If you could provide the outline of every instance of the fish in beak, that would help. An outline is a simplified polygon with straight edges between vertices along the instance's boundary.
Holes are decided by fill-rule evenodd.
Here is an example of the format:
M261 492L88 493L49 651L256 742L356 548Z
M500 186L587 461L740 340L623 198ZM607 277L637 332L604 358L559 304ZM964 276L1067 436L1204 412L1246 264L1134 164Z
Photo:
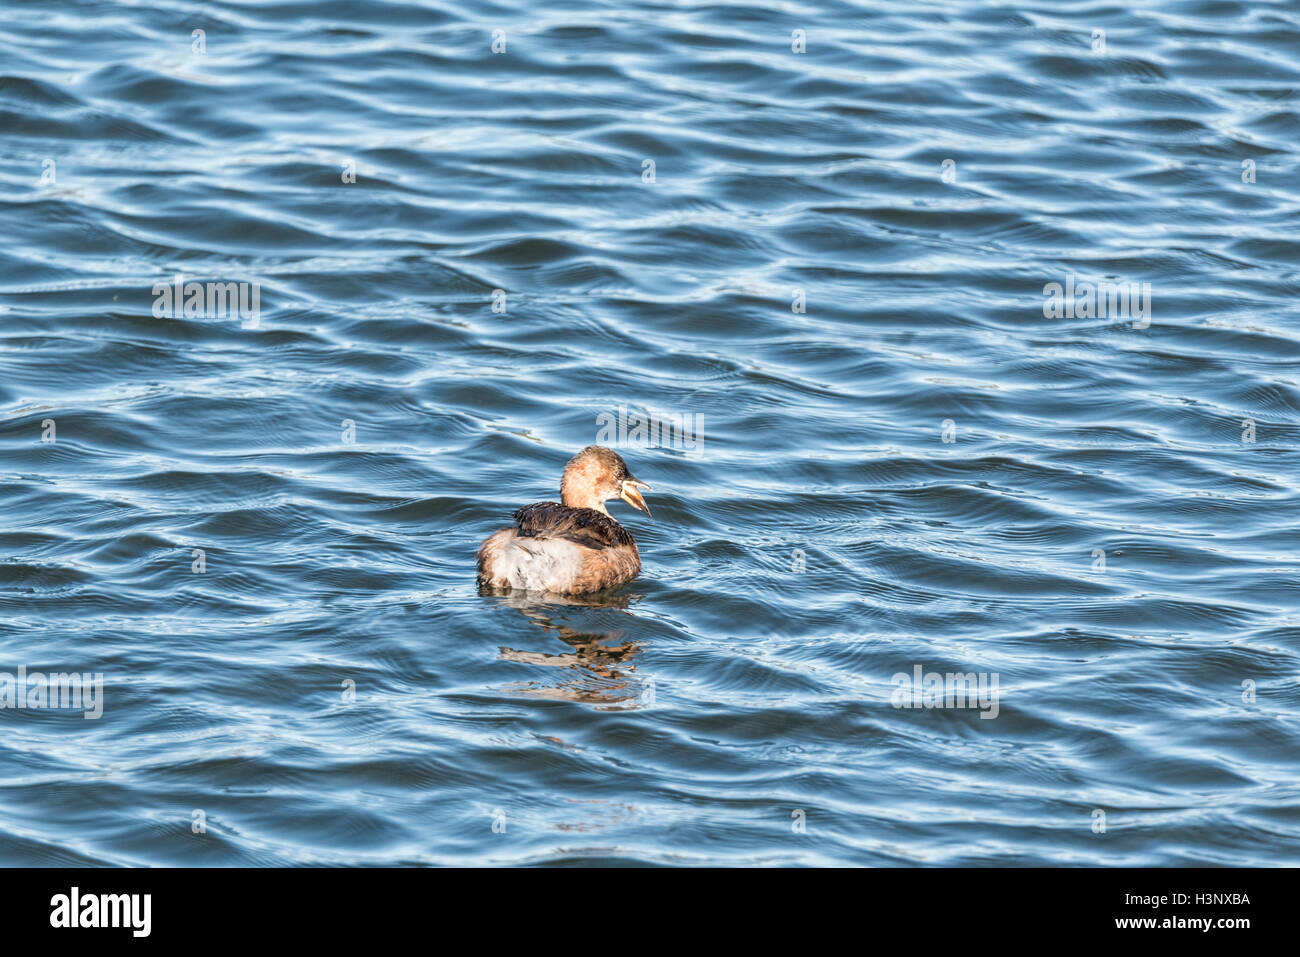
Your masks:
M650 485L632 478L628 478L621 482L620 487L619 498L628 504L644 512L652 518L651 512L640 493L640 489L650 490Z

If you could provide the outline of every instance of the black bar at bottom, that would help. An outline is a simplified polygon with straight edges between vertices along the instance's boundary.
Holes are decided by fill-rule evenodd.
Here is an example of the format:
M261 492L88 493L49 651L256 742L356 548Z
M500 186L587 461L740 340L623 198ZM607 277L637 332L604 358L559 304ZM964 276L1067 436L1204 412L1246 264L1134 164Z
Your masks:
M528 937L556 934L551 943L593 932L614 945L624 933L650 942L668 932L691 933L693 942L722 933L734 947L740 937L784 931L797 936L802 924L820 940L830 933L847 933L863 944L898 932L915 942L946 946L982 939L989 946L1026 942L1097 940L1185 943L1194 937L1224 947L1291 938L1296 923L1289 907L1296 872L1287 870L1163 869L831 870L593 869L68 869L0 870L0 917L10 944L26 939L70 943L270 943L374 946L381 940L411 935L435 945L464 946L461 932L474 933L485 945L528 944Z

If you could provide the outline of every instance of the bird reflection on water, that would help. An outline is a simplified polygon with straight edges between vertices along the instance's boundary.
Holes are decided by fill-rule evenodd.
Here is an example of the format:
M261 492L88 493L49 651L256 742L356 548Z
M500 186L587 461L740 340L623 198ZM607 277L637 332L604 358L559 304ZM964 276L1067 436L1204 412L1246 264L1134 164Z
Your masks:
M636 619L629 609L644 596L624 593L605 596L577 596L513 591L503 596L482 588L482 594L495 596L500 603L516 610L549 636L554 635L571 647L567 652L552 652L501 647L499 659L519 664L563 669L557 682L533 680L513 683L501 689L512 694L577 702L596 706L600 710L633 710L647 707L653 703L654 682L652 677L638 674L635 659L643 651L640 642L624 640L625 630L587 631L560 620L560 615L583 615L586 610L612 609Z

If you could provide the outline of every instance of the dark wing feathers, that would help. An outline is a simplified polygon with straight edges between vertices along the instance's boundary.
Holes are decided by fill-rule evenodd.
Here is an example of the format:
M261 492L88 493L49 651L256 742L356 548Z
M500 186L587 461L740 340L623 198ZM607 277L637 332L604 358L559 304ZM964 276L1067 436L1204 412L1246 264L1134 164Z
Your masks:
M514 514L521 536L542 539L563 539L594 549L635 544L632 536L616 521L602 512L587 508L575 508L554 502L541 502L519 509Z

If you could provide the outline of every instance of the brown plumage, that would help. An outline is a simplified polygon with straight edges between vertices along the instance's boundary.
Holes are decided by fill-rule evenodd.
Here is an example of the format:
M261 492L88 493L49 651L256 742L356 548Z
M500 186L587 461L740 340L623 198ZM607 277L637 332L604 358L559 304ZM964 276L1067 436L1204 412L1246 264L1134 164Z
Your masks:
M650 514L638 489L650 487L631 476L623 459L610 449L589 445L568 461L561 480L561 502L540 502L515 511L516 527L499 530L485 541L478 552L478 584L485 589L517 589L576 594L602 591L624 585L639 574L641 566L638 549L630 533L608 514L603 502L616 497Z

